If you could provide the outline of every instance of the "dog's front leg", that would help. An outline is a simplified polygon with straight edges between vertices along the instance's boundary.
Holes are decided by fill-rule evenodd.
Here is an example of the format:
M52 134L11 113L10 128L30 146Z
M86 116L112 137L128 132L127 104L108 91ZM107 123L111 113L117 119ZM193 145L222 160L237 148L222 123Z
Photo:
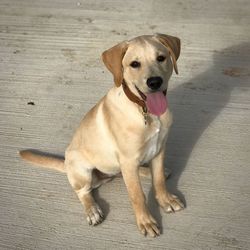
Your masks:
M138 227L140 232L144 235L148 234L153 237L154 237L160 234L160 233L159 229L155 220L150 213L146 205L145 196L143 192L139 176L139 167L137 164L129 162L123 162L125 163L121 164L121 169L124 181L127 188L130 199L135 213L137 224Z
M164 210L164 211L168 213L178 211L183 209L184 207L183 203L180 200L177 196L172 194L167 191L165 180L166 182L166 179L164 173L164 160L165 148L163 147L159 154L151 161L151 163L152 179L155 192L155 197L159 204Z

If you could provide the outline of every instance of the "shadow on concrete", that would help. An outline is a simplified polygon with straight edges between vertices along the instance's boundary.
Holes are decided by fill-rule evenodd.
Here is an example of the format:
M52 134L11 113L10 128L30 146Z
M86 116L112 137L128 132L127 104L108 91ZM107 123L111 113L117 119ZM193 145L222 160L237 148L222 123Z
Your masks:
M170 108L173 114L174 121L170 131L166 149L165 167L171 169L171 176L167 182L167 186L170 192L177 194L187 207L188 203L183 195L178 189L178 182L188 162L191 153L200 137L206 129L225 107L229 101L233 89L240 88L236 91L244 91L244 87L250 86L250 43L243 43L238 45L227 48L221 51L214 51L213 58L213 66L203 73L193 78L172 90L168 94ZM152 213L158 221L161 227L161 215L155 200L152 188L149 194L149 206Z

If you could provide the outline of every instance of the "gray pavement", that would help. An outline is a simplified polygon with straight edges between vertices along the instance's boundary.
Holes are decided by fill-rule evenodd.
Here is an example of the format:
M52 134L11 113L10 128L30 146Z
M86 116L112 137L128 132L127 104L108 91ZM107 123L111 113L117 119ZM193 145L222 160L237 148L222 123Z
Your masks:
M250 249L250 64L250 1L190 1L147 1L47 0L0 0L0 199L1 203L0 220L0 249L168 249L173 250L220 249ZM145 238L139 234L123 180L119 178L101 187L95 194L106 215L106 220L98 227L89 227L84 219L82 207L64 175L53 171L33 167L20 160L17 154L18 149L31 148L62 155L82 117L107 91L112 85L112 77L104 67L100 59L102 51L123 40L144 34L151 34L157 32L179 36L182 41L182 52L178 63L179 75L173 75L169 88L169 104L174 116L174 121L167 144L166 167L173 171L167 185L172 192L179 194L186 204L186 210L172 215L165 214L156 205L149 180L142 180L150 208L162 228L162 235L156 239Z

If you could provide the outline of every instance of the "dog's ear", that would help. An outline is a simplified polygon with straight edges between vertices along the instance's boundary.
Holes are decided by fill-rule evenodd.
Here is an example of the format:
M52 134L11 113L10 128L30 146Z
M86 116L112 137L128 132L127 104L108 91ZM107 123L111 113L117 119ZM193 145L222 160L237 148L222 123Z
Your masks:
M114 81L117 87L119 87L122 83L123 79L123 75L122 60L125 54L128 47L128 43L125 41L121 43L120 43L113 47L103 52L102 57L102 59L105 65L111 73L112 73L114 77Z
M180 53L181 46L179 38L163 34L156 34L155 36L163 45L167 47L170 53L170 55L172 59L173 64L176 74L178 74L177 62L176 64L176 62L179 57Z

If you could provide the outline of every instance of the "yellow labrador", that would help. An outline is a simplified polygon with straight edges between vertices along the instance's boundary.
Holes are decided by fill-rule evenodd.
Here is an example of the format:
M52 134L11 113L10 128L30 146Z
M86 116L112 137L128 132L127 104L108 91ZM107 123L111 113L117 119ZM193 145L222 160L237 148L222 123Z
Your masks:
M167 136L172 119L168 106L166 95L169 79L174 69L178 73L176 62L180 53L180 40L176 37L160 34L150 36L141 36L121 43L104 52L102 56L105 65L113 75L115 84L110 90L86 115L82 121L65 153L65 161L35 153L29 150L20 151L21 157L28 161L41 166L52 168L67 173L68 179L83 205L89 224L95 225L103 221L104 216L101 209L93 198L91 191L114 176L121 172L125 182L135 214L138 227L142 234L148 234L153 237L160 234L159 229L155 220L150 213L147 207L139 176L139 170L141 165L148 163L151 167L152 179L156 198L160 206L167 212L179 211L184 208L182 202L174 195L168 192L165 185L164 166L164 152Z

